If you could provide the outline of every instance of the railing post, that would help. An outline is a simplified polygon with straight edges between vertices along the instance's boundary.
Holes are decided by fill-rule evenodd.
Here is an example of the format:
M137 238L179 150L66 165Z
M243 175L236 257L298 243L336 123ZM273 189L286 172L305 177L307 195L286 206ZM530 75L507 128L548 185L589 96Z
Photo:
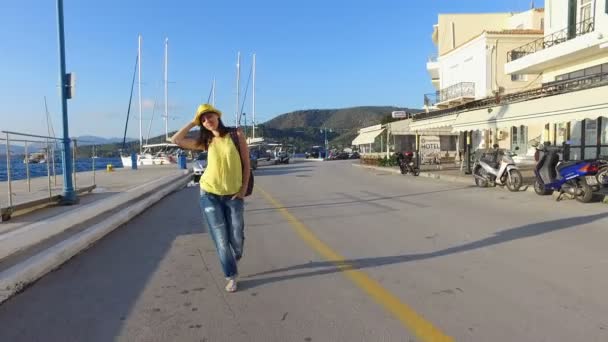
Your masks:
M95 145L93 145L92 148L92 162L93 180L93 185L96 185L96 171L95 162L96 152Z
M54 181L54 185L57 186L57 179L56 170L55 157L56 149L55 151L56 142L53 143L52 154L52 165Z
M47 138L46 158L47 173L47 177L49 196L49 201L51 201L52 197L52 190L51 179L50 164L49 160L50 150L50 145L48 140Z
M28 149L28 142L26 139L25 144L25 153L24 162L26 166L26 176L28 188L28 192L31 192L30 171L29 166L29 161L28 154L29 156Z
M12 191L11 174L11 170L10 149L10 140L9 133L6 133L6 144L7 166L7 173L8 195L8 202L9 208L12 208L13 204L12 199Z
M75 191L77 187L76 178L76 165L77 145L77 140L73 138L72 160L73 180L73 186Z

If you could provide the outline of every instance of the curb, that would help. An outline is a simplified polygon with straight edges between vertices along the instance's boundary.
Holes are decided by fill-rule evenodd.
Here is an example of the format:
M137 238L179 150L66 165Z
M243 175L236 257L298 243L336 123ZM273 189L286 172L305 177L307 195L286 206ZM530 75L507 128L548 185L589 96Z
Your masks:
M86 221L106 212L127 204L132 201L146 194L173 182L177 181L184 176L183 174L166 176L127 190L120 194L113 196L109 199L98 202L85 205L65 215L30 224L13 231L0 236L0 260L26 249L35 244L53 237L64 232L75 225Z
M97 241L120 226L126 223L169 194L185 186L190 179L190 176L182 178L165 188L131 205L110 217L63 241L19 263L0 273L0 304L12 296L22 291L29 285L61 265L74 256L91 246Z

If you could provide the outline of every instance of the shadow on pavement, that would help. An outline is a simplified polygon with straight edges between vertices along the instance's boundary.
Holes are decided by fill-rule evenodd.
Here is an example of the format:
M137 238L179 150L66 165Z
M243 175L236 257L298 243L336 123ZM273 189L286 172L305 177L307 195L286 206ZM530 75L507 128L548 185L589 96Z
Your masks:
M255 177L274 176L290 174L295 173L305 173L309 172L314 169L309 165L298 164L300 165L287 164L289 165L283 165L261 166L257 168L254 172Z
M75 257L60 268L48 274L23 292L0 305L0 341L113 341L122 333L124 324L144 290L177 238L184 235L200 234L205 232L200 215L197 189L189 188L170 195L128 223L106 236L85 252ZM186 215L186 211L197 213Z
M366 193L374 195L378 195L377 197L368 199L355 199L344 201L339 201L323 202L312 204L299 205L278 207L270 207L246 210L246 212L274 211L282 209L308 208L319 207L326 207L343 205L361 203L373 203L377 201L396 199L428 195L432 194L464 190L473 188L477 187L472 185L463 187L424 192L409 194L400 195L394 196L382 196L374 193L368 192ZM345 193L340 193L343 195Z
M436 258L479 249L516 240L531 237L588 224L608 217L608 213L603 213L592 215L567 218L530 224L498 232L493 236L483 239L429 253L407 254L392 256L355 259L340 261L312 262L250 275L245 277L239 286L243 289L248 289L270 283L294 279L335 273L347 270L371 268L375 267ZM286 272L311 269L321 269L308 272L253 279L252 278Z

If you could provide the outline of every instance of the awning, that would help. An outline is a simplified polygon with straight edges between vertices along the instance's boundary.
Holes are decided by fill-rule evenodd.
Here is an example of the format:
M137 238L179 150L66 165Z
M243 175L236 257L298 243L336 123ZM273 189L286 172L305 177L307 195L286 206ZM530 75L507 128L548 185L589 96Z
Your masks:
M407 120L402 120L396 121L389 123L389 129L391 134L394 135L411 135L416 134L410 128L412 121L411 119L405 119Z
M376 130L364 132L360 133L352 142L353 147L354 146L370 144L373 144L377 136L378 136L384 132L384 129L378 129L380 130Z
M527 126L537 124L552 124L589 119L593 120L603 116L608 117L608 103L606 95L608 91L608 86L594 88L520 102L459 113L453 125L453 130L457 132L492 129L499 129L522 125Z
M413 131L420 131L439 128L446 127L451 127L456 119L458 114L453 114L421 120L412 122L410 125L410 129Z

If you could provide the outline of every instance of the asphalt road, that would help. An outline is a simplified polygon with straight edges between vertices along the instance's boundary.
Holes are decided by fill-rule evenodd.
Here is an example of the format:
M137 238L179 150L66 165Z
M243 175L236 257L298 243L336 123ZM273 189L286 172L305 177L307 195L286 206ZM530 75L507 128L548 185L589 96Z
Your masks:
M351 161L308 162L258 168L254 195L247 200L245 258L239 265L241 277L239 293L227 294L214 248L202 223L195 188L187 188L168 197L17 296L0 306L0 341L403 341L608 341L608 273L608 206L598 203L584 205L573 201L558 202L530 193L516 193L391 174L351 167Z

